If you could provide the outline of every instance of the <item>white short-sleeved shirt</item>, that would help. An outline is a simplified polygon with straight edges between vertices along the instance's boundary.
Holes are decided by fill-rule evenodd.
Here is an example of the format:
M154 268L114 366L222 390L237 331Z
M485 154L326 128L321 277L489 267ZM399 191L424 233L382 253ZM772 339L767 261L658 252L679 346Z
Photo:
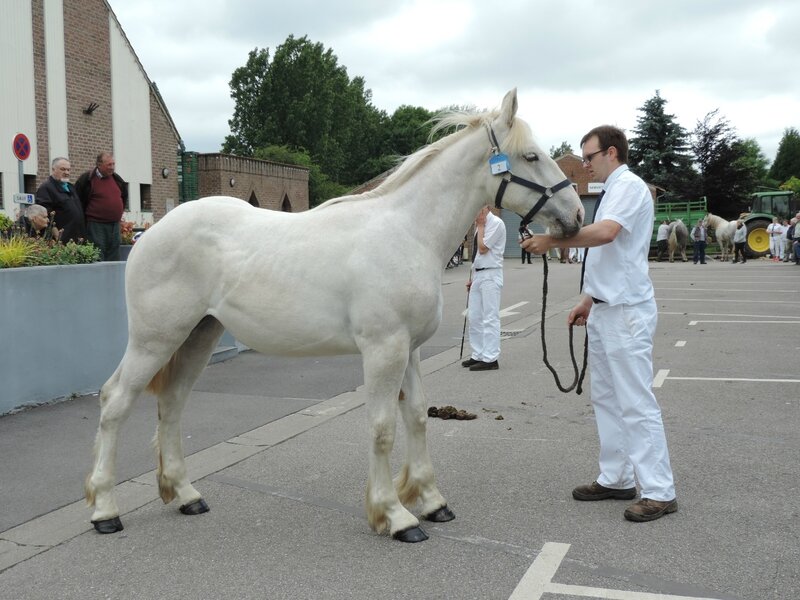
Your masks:
M487 214L486 223L484 229L484 244L489 248L489 252L482 254L478 252L476 247L476 252L473 264L473 268L479 268L483 269L490 268L502 268L506 241L506 229L503 221L490 212Z
M590 248L587 255L584 288L586 294L611 304L635 304L654 298L652 282L649 276L648 256L654 223L654 206L651 193L644 181L630 171L626 165L622 165L609 175L604 186L604 195L594 221L610 220L619 224L622 228L612 243Z
M661 241L668 240L669 236L669 226L663 223L658 227L657 236L657 241Z

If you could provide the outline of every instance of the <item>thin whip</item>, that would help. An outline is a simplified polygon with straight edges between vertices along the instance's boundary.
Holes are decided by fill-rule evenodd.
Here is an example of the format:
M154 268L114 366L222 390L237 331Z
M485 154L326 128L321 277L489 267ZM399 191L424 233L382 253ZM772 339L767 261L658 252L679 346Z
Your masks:
M570 386L566 388L562 386L558 375L556 371L550 364L547 357L547 350L545 332L546 301L548 292L548 276L549 270L547 256L547 252L542 255L543 261L543 278L542 309L540 325L542 346L543 350L543 362L554 376L555 382L559 390L564 393L568 393L574 389L579 396L583 391L582 386L586 371L588 359L588 332L584 340L583 365L579 375L577 362L575 356L573 344L573 325L569 324L569 346L571 359L574 372L574 379Z

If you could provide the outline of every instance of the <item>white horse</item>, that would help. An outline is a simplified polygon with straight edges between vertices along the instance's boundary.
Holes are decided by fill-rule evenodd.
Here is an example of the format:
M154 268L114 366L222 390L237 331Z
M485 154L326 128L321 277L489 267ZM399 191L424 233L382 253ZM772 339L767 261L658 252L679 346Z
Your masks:
M683 262L687 262L686 247L688 240L688 229L681 219L676 219L669 224L668 229L668 239L669 261L670 263L674 262L674 255L677 249L679 252Z
M736 229L736 220L728 221L720 217L709 212L704 219L707 228L713 229L715 237L720 247L721 254L720 261L727 261L733 253L733 239Z
M135 400L146 387L157 396L159 421L156 438L159 491L165 504L177 497L183 514L205 513L209 508L187 476L178 421L193 384L203 369L225 328L253 350L268 354L300 356L362 353L370 440L366 505L369 526L403 541L415 542L428 538L409 509L419 500L422 518L441 522L455 517L437 488L426 442L427 405L421 387L419 347L436 331L442 315L442 270L481 207L491 200L551 228L556 235L572 236L581 228L583 212L579 197L554 161L533 139L528 125L517 117L517 89L506 94L499 111L472 114L452 113L439 117L435 130L454 128L458 130L411 155L380 187L364 194L333 199L312 210L295 214L257 209L235 198L214 197L183 204L166 215L135 246L126 265L126 291L129 331L128 344L120 365L100 390L101 411L93 469L86 479L86 496L97 532L112 533L123 529L114 493L117 435ZM408 435L406 461L394 483L388 459L394 442L398 406ZM489 160L501 152L507 155L510 171L493 175ZM315 251L323 235L326 253Z

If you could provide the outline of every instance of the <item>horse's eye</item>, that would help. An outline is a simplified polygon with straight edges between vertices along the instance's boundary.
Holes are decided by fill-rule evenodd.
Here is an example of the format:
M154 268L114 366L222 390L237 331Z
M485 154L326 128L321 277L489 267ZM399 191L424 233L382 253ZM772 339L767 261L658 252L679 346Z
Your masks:
M524 159L529 162L539 161L539 158L537 154L533 152L529 152L529 153L524 154Z

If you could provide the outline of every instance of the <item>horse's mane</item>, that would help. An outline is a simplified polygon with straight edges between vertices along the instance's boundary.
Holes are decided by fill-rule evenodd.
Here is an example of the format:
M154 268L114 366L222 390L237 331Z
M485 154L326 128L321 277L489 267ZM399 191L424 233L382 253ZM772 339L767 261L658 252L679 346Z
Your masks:
M498 115L499 111L452 111L440 113L428 122L434 124L428 139L432 139L438 132L454 129L452 133L423 147L407 157L398 159L399 164L386 180L374 189L360 194L331 199L318 206L317 209L341 202L375 198L394 191L404 184L434 157L478 127L488 126ZM530 128L524 120L515 118L508 134L500 146L500 150L508 154L519 154L530 148L532 137ZM491 146L487 132L487 152Z

